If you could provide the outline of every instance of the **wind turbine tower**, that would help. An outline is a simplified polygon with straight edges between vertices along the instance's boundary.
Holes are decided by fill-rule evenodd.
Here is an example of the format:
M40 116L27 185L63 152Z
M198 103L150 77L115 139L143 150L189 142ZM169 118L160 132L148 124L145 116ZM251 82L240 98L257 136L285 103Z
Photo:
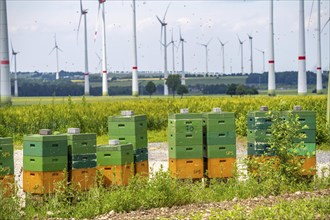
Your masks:
M14 96L18 97L18 88L17 73L17 61L16 57L19 52L14 50L13 46L11 43L12 54L12 58L13 58L15 63L14 66Z
M181 77L182 81L182 85L185 85L186 84L185 79L185 70L184 66L185 68L184 61L184 43L186 43L186 42L182 36L181 32L181 28L180 31L180 38L179 47L181 43L182 51L182 79Z
M257 49L256 50L262 53L263 59L263 64L262 67L263 65L262 73L266 72L265 71L265 51Z
M55 40L55 45L54 47L49 54L50 55L55 49L56 51L55 50L56 54L56 65L57 63L56 70L56 80L60 79L59 78L59 64L58 51L64 52L58 47L58 46L56 38L56 35L54 36Z
M84 16L84 38L85 56L85 63L84 82L84 93L87 97L90 93L89 76L88 59L88 52L87 33L87 15L88 11L87 9L83 9L82 0L80 0L80 18L77 32L77 36L78 36L81 22L82 16Z
M211 39L206 43L208 44L202 44L198 43L198 45L205 47L205 53L206 56L205 59L206 57L205 62L206 71L204 76L205 78L207 73L208 75L208 46L212 39Z
M10 74L9 57L8 36L7 10L6 4L6 0L0 0L0 105L4 104L8 104L11 103L11 93Z
M250 74L254 73L253 72L253 37L249 35L248 35L250 43Z
M268 75L268 95L271 96L275 96L276 85L275 76L275 69L274 42L274 32L273 17L274 19L273 12L273 0L270 0L270 16L269 35L269 51L268 57L269 55L268 66L269 70Z
M243 45L245 41L246 40L242 41L241 41L239 37L237 35L240 45L241 59L241 74L244 75L244 70L243 55Z
M168 94L168 87L166 83L167 77L168 77L167 62L167 46L168 48L169 44L167 44L167 36L166 29L167 23L165 21L166 15L169 8L170 4L169 4L166 10L162 21L157 15L156 17L160 23L161 25L161 36L160 43L163 45L164 49L164 95L167 96ZM163 37L163 32L164 34L164 42L161 42Z
M318 0L317 3L317 29L316 27L317 35L317 81L316 86L317 94L322 94L322 73L321 54L321 13L320 15L321 9L321 4L320 0Z
M98 28L98 20L100 12L101 9L102 11L102 94L103 96L107 96L109 95L108 91L107 74L107 65L106 42L106 34L105 15L105 7L104 5L106 0L97 0L99 1L98 12L97 23L96 28ZM94 38L96 39L98 31L96 29Z
M227 43L228 42L224 43L219 39L218 39L221 46L221 50L222 62L222 73L225 74L225 48L224 48Z
M305 20L304 11L304 0L299 0L299 33L298 58L298 95L307 95L307 88L306 69L306 65L305 46L305 23L304 18Z
M132 8L133 28L133 58L132 77L132 96L138 97L139 95L138 75L138 71L137 56L137 43L136 24L136 2L137 1L133 0L132 4Z
M175 74L175 54L174 50L175 46L175 43L173 39L173 29L172 27L172 32L170 44L172 44L172 74Z

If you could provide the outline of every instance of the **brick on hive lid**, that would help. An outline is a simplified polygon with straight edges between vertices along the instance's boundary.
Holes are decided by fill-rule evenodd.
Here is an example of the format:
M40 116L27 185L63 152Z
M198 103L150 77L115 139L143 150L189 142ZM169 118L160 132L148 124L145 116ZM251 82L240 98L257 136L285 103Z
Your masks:
M134 115L134 111L132 110L123 110L125 111L121 111L121 116L133 116Z
M221 113L222 111L220 107L215 107L214 109L213 107L213 112L216 113Z
M109 145L111 146L115 146L120 144L120 141L118 140L109 140Z
M260 111L268 111L268 106L261 106L260 109Z
M295 111L302 111L302 106L298 105L296 106L294 106L293 109Z
M183 108L185 109L180 109L180 113L186 114L184 113L189 113L189 109L187 108Z
M40 135L51 135L52 134L52 130L50 129L40 129L39 132Z
M67 133L70 134L80 134L80 128L68 128Z

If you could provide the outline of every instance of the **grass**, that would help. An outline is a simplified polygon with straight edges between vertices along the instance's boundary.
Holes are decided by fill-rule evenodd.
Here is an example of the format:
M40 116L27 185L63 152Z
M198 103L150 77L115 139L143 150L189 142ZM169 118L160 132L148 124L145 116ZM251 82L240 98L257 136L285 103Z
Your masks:
M194 203L221 202L235 198L244 199L260 196L273 196L280 195L284 193L299 191L308 191L327 188L330 188L330 177L316 177L312 181L292 182L284 178L279 179L275 178L260 182L252 177L245 181L241 181L236 178L229 179L226 183L212 180L209 187L203 187L202 182L182 181L178 181L171 178L169 172L159 171L154 174L150 179L135 177L132 179L127 187L115 186L108 188L96 187L87 192L74 191L68 187L63 190L59 190L53 195L44 197L42 202L35 200L28 194L25 208L19 207L19 198L14 196L10 198L0 198L0 219L15 219L19 218L28 219L42 219L51 217L56 218L90 218L112 211L123 212L163 207L169 207ZM247 215L244 210L238 209L235 211L243 215ZM294 217L300 216L296 212ZM227 213L228 216L236 213ZM327 206L323 206L324 211Z
M258 206L249 211L246 206L242 205L236 205L229 210L211 209L209 213L203 212L199 212L188 216L188 218L196 220L201 219L205 219L205 215L209 219L275 219L328 219L330 216L330 195L322 198L300 199L293 201L281 201L277 203L270 207L268 206ZM180 215L175 217L175 219L187 219L187 216L182 216Z

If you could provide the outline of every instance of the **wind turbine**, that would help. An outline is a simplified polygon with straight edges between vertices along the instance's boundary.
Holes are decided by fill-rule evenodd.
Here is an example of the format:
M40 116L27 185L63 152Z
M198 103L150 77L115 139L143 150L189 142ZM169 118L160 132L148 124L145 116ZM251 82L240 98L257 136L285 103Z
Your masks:
M305 41L305 23L304 18L305 20L304 11L304 0L299 0L299 36L298 55L298 95L306 95L307 93L307 87L306 70Z
M162 46L163 44L164 50L164 95L167 96L168 94L168 87L166 83L167 77L168 77L167 62L167 46L168 48L169 44L167 44L167 38L166 28L167 24L165 21L166 15L168 11L170 4L169 4L165 12L162 21L157 15L156 17L160 23L161 25L161 33L160 42ZM164 42L162 42L163 34L164 32Z
M96 72L98 68L101 67L101 73L102 71L102 59L96 52L97 59L98 57L99 62L96 68L95 67Z
M225 45L229 42L223 43L218 37L218 40L221 46L221 50L222 62L222 71L224 75L225 73L225 47L224 49Z
M208 46L212 39L211 39L205 44L198 43L198 45L205 47L206 61L205 59L206 63L206 71L204 77L205 77L207 73L208 75Z
M59 66L58 51L64 52L58 47L56 37L56 34L54 37L55 41L55 45L54 47L49 54L50 55L55 49L56 51L55 50L56 54L56 61L57 65L56 74L56 80L60 79L59 78Z
M329 64L328 69L329 67L328 76L328 87L327 104L327 125L329 129L330 123L330 76L329 78L330 74L330 44L329 46L329 57L328 62L329 60ZM328 23L329 25L330 23L329 24L330 20L330 2L329 0L329 5L328 9L329 11L328 13L329 17L327 21L322 29L322 32ZM328 33L329 39L329 43L330 41L330 24L329 27L329 35Z
M320 0L318 0L317 3L317 29L316 27L317 35L317 79L316 86L317 94L322 94L322 73L321 54L321 5Z
M6 0L0 0L0 104L7 104L11 103L11 91L10 74L9 57L8 36L8 32L7 13Z
M250 35L248 35L248 36L250 43L250 74L254 73L253 72L253 37Z
M273 0L270 0L270 14L269 33L269 51L268 57L269 55L268 65L269 69L268 76L268 95L271 96L275 96L276 85L275 76L275 60L274 51L274 32L273 17L274 19L273 12Z
M14 65L14 96L18 97L18 89L17 74L17 61L16 57L19 52L14 50L12 43L11 41L12 56L12 60L14 59L15 64Z
M96 28L94 39L96 40L97 35L98 31L97 32L98 26L98 25L100 10L102 10L102 58L102 95L104 96L108 96L109 94L108 95L107 71L106 44L106 34L105 15L105 9L104 5L106 0L97 0L99 1L98 12Z
M172 74L175 74L175 52L174 54L175 43L173 39L173 27L172 29L171 40L169 44L172 44Z
M181 31L181 27L180 30L180 38L179 47L181 43L182 51L182 85L183 85L187 84L185 82L185 72L184 68L185 70L184 66L185 68L184 61L184 43L186 43L186 42L182 36Z
M242 41L241 40L239 37L240 36L237 36L239 41L240 46L241 58L241 74L244 75L244 71L243 56L243 45L245 41L246 40Z
M87 9L83 9L82 0L80 0L80 16L78 28L77 33L77 37L78 39L79 32L82 16L84 16L84 37L85 55L85 64L84 81L84 93L87 97L90 93L89 77L88 60L88 52L87 33L87 15L88 11Z
M139 88L138 79L137 54L137 45L136 26L136 7L135 0L133 0L132 4L133 28L133 58L132 77L132 96L139 96Z
M257 49L256 50L262 53L263 59L263 66L262 73L266 72L265 71L265 51Z

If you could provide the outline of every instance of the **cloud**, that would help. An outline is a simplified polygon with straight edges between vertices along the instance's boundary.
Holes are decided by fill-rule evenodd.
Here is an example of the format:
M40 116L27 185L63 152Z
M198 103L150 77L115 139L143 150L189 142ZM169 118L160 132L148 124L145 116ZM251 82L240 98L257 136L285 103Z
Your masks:
M143 30L148 28L152 26L156 18L147 17L142 19L141 19L137 21L137 30L139 31L143 31Z

